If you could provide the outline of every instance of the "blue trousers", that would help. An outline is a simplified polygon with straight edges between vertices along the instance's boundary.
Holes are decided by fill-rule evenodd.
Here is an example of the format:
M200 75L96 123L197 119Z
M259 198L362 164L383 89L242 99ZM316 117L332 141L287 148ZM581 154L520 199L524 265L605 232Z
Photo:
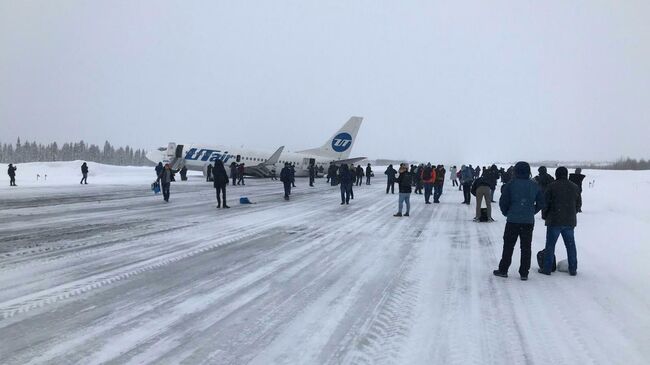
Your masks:
M569 273L575 273L577 270L577 253L574 234L574 227L566 226L548 226L547 229L543 271L550 273L552 268L556 244L560 235L562 236L567 252L569 268Z
M424 192L425 202L429 202L430 198L432 194L433 188L433 183L424 183Z
M341 196L341 202L344 203L349 203L350 198L352 193L352 184L351 182L349 183L342 183L340 184Z
M398 211L401 215L403 208L403 204L406 203L406 213L410 213L410 193L399 193L398 205L399 209Z
M443 183L435 183L434 186L434 193L433 198L434 196L434 202L439 202L439 200L443 192Z

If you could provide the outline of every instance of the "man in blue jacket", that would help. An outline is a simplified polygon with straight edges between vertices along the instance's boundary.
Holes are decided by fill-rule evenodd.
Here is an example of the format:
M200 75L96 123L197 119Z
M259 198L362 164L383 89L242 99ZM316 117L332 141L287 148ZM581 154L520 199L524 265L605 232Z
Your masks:
M521 257L519 272L522 280L527 280L531 262L531 247L535 216L544 206L544 197L538 184L531 180L531 172L530 165L525 162L518 162L514 169L515 175L513 180L502 187L499 205L502 212L507 218L504 234L504 242L502 256L498 269L493 271L493 275L506 278L512 259L514 249L517 239L520 239Z

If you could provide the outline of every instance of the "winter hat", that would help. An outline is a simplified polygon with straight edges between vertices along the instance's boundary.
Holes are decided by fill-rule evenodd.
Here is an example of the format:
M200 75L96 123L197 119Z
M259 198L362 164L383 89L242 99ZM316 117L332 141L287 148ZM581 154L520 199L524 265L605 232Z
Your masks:
M521 178L526 178L524 179L530 178L531 173L531 169L529 164L527 162L521 161L517 162L514 168L516 177Z
M547 168L545 166L541 166L538 168L538 172L541 174L546 174L547 172Z
M561 179L567 179L568 177L568 169L565 167L558 167L555 172L556 179L560 180Z

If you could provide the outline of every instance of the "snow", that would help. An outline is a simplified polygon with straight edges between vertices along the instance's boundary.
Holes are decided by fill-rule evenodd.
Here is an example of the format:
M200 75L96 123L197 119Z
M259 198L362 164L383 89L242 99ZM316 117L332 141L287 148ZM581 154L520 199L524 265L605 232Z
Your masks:
M213 188L198 175L172 184L171 202L166 204L148 188L154 177L153 168L107 166L90 163L89 185L79 186L81 162L19 164L16 187L10 189L6 174L0 180L0 356L3 364L115 363L134 364L324 364L328 363L461 364L646 364L650 362L650 251L646 233L650 228L650 172L585 171L584 206L576 231L579 266L577 278L558 272L549 277L538 275L533 261L529 282L519 281L515 263L507 280L492 276L501 253L504 218L496 214L497 223L472 223L474 208L461 205L461 193L447 184L440 205L425 205L421 196L413 195L411 218L392 218L397 206L397 195L386 195L381 172L371 186L355 187L355 198L349 206L340 206L339 190L318 179L312 189L300 178L290 202L283 202L281 183L249 179L244 187L228 187L229 210L217 210ZM544 246L545 228L538 218L534 235L533 253ZM240 206L236 200L243 194L258 204ZM561 242L556 251L559 261L567 257ZM36 180L36 174L48 173L48 181Z

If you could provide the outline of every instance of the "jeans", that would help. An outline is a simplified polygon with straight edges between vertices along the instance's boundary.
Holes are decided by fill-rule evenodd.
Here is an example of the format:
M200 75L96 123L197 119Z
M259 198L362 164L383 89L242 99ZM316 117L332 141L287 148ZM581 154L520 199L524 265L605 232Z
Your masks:
M369 175L367 175L366 178L366 185L371 185L370 180L371 180L371 176Z
M569 269L569 273L575 273L577 270L577 253L574 234L574 227L566 226L548 226L547 229L543 271L547 273L551 272L556 243L561 234L567 251Z
M434 202L439 202L439 200L442 194L443 190L443 183L441 182L434 184Z
M342 183L340 184L341 198L341 202L346 204L349 203L350 198L352 189L352 184L351 182L349 183Z
M521 276L527 277L530 269L531 259L531 247L534 224L524 224L507 222L505 227L504 236L504 242L502 256L499 266L499 271L502 273L507 273L511 263L515 245L518 238L520 239L521 256L520 263L519 272Z
M424 188L425 202L427 202L428 203L430 198L432 194L433 187L433 183L424 183Z
M464 202L465 204L469 204L471 199L471 187L472 183L470 182L468 183L466 183L462 184L463 191L464 197Z
M401 215L403 208L403 204L406 203L406 213L407 215L410 211L410 193L399 193L398 203L398 207L399 209L398 211Z
M291 195L291 191L292 185L291 187L291 182L285 182L287 181L283 182L285 198L287 198Z
M165 201L168 201L170 197L170 183L163 183L161 184L163 195L163 197Z
M81 184L85 182L87 185L87 173L83 173L82 176L83 176L80 182L80 184Z
M226 202L226 184L216 187L216 196L218 204L218 206L221 206L222 199L221 196L223 196L223 202L224 206L227 205Z

